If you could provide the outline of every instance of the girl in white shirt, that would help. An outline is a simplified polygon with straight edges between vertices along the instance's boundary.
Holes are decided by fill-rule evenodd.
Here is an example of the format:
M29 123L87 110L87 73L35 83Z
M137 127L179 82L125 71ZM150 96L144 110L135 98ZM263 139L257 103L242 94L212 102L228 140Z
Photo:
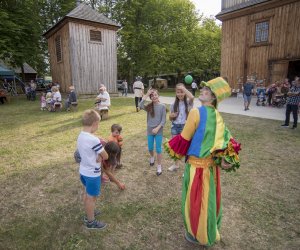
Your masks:
M189 112L193 107L194 96L185 87L183 83L180 83L176 85L176 95L175 102L171 105L169 118L172 122L171 130L172 138L177 135L181 133L186 122L187 117ZM174 171L178 169L179 167L177 161L174 161L173 165L167 169L170 171Z

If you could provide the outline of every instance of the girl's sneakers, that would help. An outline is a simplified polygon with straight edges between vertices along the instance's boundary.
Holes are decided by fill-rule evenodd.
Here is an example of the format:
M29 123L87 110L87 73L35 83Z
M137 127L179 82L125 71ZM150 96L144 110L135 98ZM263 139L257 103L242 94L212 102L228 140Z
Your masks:
M156 175L158 176L162 174L162 168L160 164L159 166L158 164L157 169Z
M150 161L149 162L150 166L154 166L155 161L154 157L150 157Z
M179 168L180 167L174 164L172 166L167 169L170 171L177 171Z

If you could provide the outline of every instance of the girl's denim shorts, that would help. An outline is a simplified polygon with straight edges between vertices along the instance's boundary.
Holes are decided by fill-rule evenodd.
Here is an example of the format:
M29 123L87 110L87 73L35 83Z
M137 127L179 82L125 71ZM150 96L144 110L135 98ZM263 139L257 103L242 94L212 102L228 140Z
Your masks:
M173 135L177 135L181 133L183 129L185 124L176 124L172 123L171 130L171 134Z

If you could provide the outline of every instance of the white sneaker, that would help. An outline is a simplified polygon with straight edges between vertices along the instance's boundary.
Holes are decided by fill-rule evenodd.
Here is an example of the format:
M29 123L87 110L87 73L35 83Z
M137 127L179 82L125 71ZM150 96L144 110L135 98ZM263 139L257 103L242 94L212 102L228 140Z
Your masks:
M173 165L167 169L170 171L175 171L179 169L179 166L175 165Z

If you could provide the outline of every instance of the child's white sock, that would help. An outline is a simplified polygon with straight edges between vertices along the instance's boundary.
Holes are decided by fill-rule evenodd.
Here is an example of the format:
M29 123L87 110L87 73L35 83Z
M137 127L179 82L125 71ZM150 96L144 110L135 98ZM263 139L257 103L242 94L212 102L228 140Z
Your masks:
M155 160L155 158L154 157L150 157L150 163L153 164Z
M161 165L157 165L157 172L160 173L162 172L162 168Z

